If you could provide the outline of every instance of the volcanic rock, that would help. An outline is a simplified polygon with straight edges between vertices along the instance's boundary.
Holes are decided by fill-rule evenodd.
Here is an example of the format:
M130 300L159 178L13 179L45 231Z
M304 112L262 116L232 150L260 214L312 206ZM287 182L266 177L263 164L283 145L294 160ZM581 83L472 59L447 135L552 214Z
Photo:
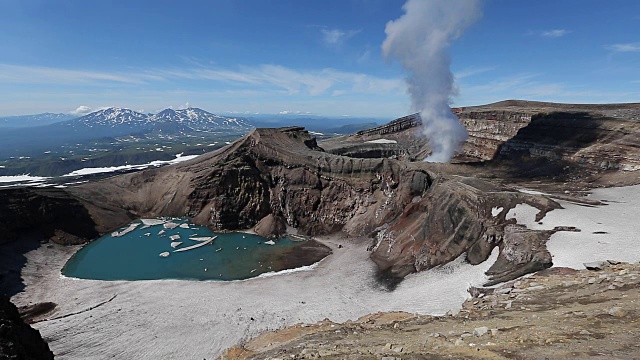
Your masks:
M33 360L38 360L53 359L54 357L46 342L42 338L39 332L23 322L16 307L6 298L0 296L0 359Z
M259 235L266 238L278 238L286 234L286 221L284 217L270 214L260 220L253 230Z
M95 224L86 209L84 204L80 201L61 189L50 189L22 188L20 189L9 189L0 191L0 234L1 232L0 243L12 241L27 233L37 233L45 238L50 239L62 244L81 244L96 237L98 233L95 228Z
M484 160L500 159L512 161L519 158L539 158L554 162L564 162L594 170L606 170L615 169L629 171L640 169L640 104L607 104L597 105L575 104L563 104L509 100L489 105L459 109L458 116L469 132L469 138L459 156Z

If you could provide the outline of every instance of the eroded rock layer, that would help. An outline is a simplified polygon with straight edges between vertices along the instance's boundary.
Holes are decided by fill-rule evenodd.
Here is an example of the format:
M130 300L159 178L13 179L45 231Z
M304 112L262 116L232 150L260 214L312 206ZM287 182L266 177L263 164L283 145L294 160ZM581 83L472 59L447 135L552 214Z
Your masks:
M640 104L582 105L575 105L514 101L506 101L490 105L462 109L457 113L461 121L469 131L470 136L460 156L484 160L499 159L512 159L522 157L544 158L553 161L564 161L589 168L604 169L636 170L640 168Z
M469 136L459 153L454 157L454 162L511 161L524 158L541 159L556 163L560 162L589 169L631 171L640 169L640 104L606 104L602 105L564 104L510 100L488 105L451 109L468 131ZM422 136L421 122L417 113L393 121L388 124L352 135L323 140L320 145L332 153L356 157L394 157L405 160L423 160L430 152L427 139ZM391 141L378 141L382 139Z

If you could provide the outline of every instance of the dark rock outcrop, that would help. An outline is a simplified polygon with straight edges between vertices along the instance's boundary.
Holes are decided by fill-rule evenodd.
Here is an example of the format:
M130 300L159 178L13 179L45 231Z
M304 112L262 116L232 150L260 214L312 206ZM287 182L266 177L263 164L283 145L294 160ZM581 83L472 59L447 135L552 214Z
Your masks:
M0 234L1 232L0 243L12 241L26 233L36 233L47 239L63 244L79 244L95 238L98 234L93 221L82 202L72 196L67 192L61 189L45 189L23 188L15 189L0 190Z
M16 307L5 297L0 296L0 359L31 360L40 360L53 359L54 356L47 344L42 338L39 332L23 322Z

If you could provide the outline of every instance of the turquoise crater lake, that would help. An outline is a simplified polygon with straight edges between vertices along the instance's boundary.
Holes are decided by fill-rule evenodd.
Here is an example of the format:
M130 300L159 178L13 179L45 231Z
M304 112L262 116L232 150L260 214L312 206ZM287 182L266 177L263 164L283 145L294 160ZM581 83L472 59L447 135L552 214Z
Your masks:
M146 219L134 222L124 228L96 239L82 248L72 256L62 270L63 275L76 278L104 280L142 280L165 279L214 280L226 281L247 279L258 275L306 266L315 263L331 253L330 249L314 240L296 241L287 238L271 241L256 235L241 233L215 233L206 227L192 224L186 219Z

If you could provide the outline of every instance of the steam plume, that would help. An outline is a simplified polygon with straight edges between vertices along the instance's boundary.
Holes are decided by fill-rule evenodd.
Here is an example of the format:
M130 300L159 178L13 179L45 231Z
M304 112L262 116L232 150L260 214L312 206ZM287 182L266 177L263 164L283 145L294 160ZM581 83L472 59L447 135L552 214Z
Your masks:
M408 0L403 7L405 14L393 21L388 22L385 30L387 37L382 45L383 52L386 57L390 56L396 59L408 73L407 82L412 101L412 110L420 112L424 125L424 132L432 149L432 154L424 161L439 162L448 162L467 137L466 129L460 124L456 116L451 113L449 105L451 96L455 94L453 76L450 70L450 58L448 49L453 41L462 35L463 31L481 15L479 0Z

